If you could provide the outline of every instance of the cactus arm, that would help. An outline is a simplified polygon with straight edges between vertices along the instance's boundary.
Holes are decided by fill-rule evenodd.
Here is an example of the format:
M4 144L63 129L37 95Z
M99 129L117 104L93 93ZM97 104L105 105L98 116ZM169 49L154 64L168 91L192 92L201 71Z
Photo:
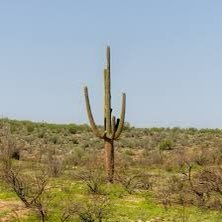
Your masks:
M124 92L122 95L122 100L121 111L120 120L117 130L115 134L115 139L118 139L119 138L124 127L125 114L126 100L126 95Z
M114 115L112 118L112 134L111 139L114 139L115 138L116 128L116 118Z
M102 138L103 138L103 137L105 134L102 135L99 131L95 123L91 109L89 98L88 92L88 88L86 87L84 87L84 92L85 98L86 108L88 116L88 117L90 124L91 127L93 132L97 137Z

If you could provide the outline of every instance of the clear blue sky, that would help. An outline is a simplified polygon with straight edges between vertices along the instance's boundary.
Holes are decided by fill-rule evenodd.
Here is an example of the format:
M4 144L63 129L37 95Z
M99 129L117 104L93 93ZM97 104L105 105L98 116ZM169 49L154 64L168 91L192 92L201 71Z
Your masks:
M105 59L105 48L107 44L111 44L112 56L112 97L114 113L118 114L120 107L120 98L122 90L127 93L127 114L126 118L132 125L142 127L162 126L201 127L222 127L222 1L210 0L186 0L182 1L174 0L114 0L110 1L102 0L83 0L79 1L71 0L8 0L0 2L0 112L9 118L62 123L87 123L82 90L86 83L89 88L93 112L98 123L102 123L102 92L103 70Z

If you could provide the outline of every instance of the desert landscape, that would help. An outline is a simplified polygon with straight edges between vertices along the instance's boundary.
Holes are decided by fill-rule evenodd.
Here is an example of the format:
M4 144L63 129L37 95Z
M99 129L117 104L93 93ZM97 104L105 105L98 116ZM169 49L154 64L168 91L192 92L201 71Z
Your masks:
M43 0L33 1L19 0L0 1L0 188L0 222L222 222L222 110L221 97L222 67L221 63L222 51L222 13L222 2L214 0L179 1L149 0L75 1Z
M138 129L126 124L120 140L116 141L114 183L107 182L106 173L104 167L104 157L103 141L95 137L88 125L61 125L1 119L1 184L0 197L1 221L39 221L43 212L44 216L41 221L222 221L221 211L222 203L221 195L222 185L221 169L222 153L222 131L218 129L202 129L162 128Z

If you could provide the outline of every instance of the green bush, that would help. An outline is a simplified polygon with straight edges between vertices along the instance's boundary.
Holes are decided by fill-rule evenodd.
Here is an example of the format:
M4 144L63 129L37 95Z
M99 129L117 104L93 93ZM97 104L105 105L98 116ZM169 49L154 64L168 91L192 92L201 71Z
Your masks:
M77 126L74 124L70 124L69 123L68 128L69 133L74 134L78 133L77 132Z
M162 150L172 150L172 148L173 144L171 140L164 140L160 142L159 145L159 149Z
M60 144L60 142L61 142L59 137L56 135L52 135L49 139L50 142L54 144Z
M28 133L32 133L34 131L35 127L33 124L28 124L26 125L27 131Z

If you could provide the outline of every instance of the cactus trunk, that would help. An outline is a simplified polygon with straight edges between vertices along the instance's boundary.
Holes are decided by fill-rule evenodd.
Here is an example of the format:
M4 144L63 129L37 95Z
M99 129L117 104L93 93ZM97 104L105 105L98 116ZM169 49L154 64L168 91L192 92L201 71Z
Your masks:
M104 140L105 159L105 165L107 176L107 178L108 182L113 183L114 171L114 142L115 141L111 140L105 139L107 140Z
M123 93L122 98L122 105L120 119L116 120L115 116L112 116L111 99L111 89L110 66L110 47L107 47L106 58L107 56L107 64L105 69L104 70L104 132L101 133L95 123L91 109L88 93L88 89L86 86L84 89L85 98L86 104L86 108L89 120L93 133L99 138L104 140L105 160L105 166L107 174L107 180L112 183L113 182L114 172L114 140L117 140L120 136L124 126L125 115L126 97L125 93Z

